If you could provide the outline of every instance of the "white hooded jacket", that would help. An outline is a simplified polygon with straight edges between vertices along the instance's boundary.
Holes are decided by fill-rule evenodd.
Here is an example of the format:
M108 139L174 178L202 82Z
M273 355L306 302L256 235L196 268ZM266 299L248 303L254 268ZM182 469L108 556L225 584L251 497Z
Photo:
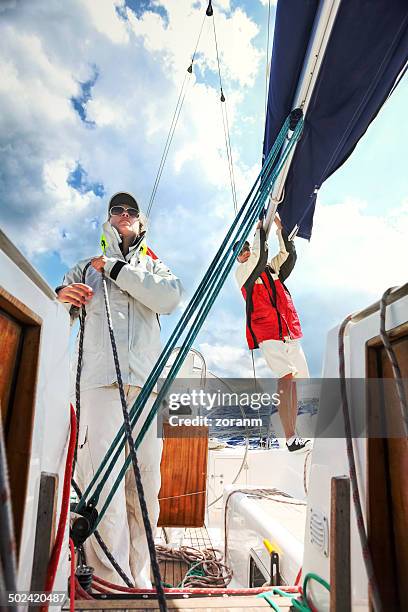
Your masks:
M108 259L105 270L114 333L116 341L123 383L142 387L161 352L159 314L167 314L172 312L180 302L182 291L181 281L158 259L144 245L131 247L125 259L120 249L121 240L118 231L107 221L103 226L105 241L105 254ZM91 266L88 267L84 281L82 277L83 271L90 258L81 261L64 276L63 285L83 282L93 288L94 295L86 307L85 328L81 377L81 389L90 389L113 384L117 381L110 340L104 301L102 282L102 275ZM78 348L77 338L76 354L72 367L72 377L74 383L76 373ZM79 315L79 309L67 305L73 318Z

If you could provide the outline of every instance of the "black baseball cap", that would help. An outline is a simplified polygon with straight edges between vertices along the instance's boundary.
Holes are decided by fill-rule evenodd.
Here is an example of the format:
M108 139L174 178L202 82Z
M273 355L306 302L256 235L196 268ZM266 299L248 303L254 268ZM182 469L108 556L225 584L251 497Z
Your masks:
M118 192L112 196L109 202L108 209L108 213L113 206L119 206L126 205L135 208L140 211L139 205L134 197L130 193L124 192Z

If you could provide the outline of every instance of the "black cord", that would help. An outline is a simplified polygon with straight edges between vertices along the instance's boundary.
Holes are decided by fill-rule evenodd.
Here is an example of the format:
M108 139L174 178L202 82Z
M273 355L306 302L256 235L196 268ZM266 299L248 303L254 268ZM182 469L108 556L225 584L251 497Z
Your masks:
M151 524L149 518L147 506L136 453L125 395L118 354L113 329L105 273L102 269L102 282L105 306L108 322L108 326L119 389L123 415L126 437L128 442L130 457L131 457L136 486L139 498L140 507L148 546L152 569L160 611L167 611L166 599L162 583L156 552Z
M133 588L134 584L128 577L124 571L120 566L112 554L109 550L106 544L97 529L93 534L101 548L110 562L113 567L128 587ZM76 481L72 477L71 483L73 488L79 499L82 497L82 493ZM83 549L83 553L85 556L85 552ZM85 565L86 563L86 557L85 559Z
M223 90L219 55L217 35L216 36L215 19L214 14L212 14L212 18L214 37L217 60L218 72L220 87L220 91L221 111L223 123L225 141L227 156L230 179L233 202L235 214L237 214L238 210L235 182L230 135L226 100Z
M177 125L187 92L188 84L186 85L187 78L192 74L194 62L201 37L206 16L204 15L194 51L192 57L191 63L186 72L180 91L165 144L164 148L155 179L146 213L146 216L149 217L152 209L167 158Z
M75 387L76 409L76 422L77 426L76 431L76 437L73 461L72 470L72 474L74 474L75 468L77 461L78 442L79 438L80 416L80 383L83 355L83 347L85 327L86 310L85 305L82 305L79 317L80 327L78 349L78 356ZM91 264L89 261L85 266L82 272L81 283L85 284L86 275L87 271Z

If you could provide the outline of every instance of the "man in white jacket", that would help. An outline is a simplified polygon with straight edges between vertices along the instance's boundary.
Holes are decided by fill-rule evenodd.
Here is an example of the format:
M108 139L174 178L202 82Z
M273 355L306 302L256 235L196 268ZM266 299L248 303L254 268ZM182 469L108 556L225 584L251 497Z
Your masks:
M76 476L80 489L85 490L123 422L123 417L104 304L101 270L105 270L113 326L127 402L130 409L161 352L159 315L171 313L181 301L182 284L147 246L144 240L145 234L138 204L131 194L121 192L112 197L109 203L109 219L103 226L102 244L105 254L81 261L65 275L63 284L56 289L58 299L69 306L71 317L78 316L80 307L85 304L86 312L80 392L80 420ZM150 561L133 472L130 468L116 492L98 529L109 549L127 575L133 577L136 588L150 588ZM157 524L159 513L160 466L162 443L153 422L137 452L149 515L153 530ZM113 582L122 582L92 535L85 544L88 565L93 567L96 575ZM124 450L108 478L98 504L101 509L128 452ZM135 440L155 399L154 394L147 403L133 433ZM74 361L72 374L75 380L76 365ZM83 278L83 270L90 263Z

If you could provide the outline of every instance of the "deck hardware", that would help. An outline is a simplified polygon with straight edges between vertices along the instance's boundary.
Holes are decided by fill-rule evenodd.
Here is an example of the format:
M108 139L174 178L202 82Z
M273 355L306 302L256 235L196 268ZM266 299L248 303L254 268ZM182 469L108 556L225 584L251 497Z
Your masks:
M95 507L90 502L79 513L75 512L71 506L71 521L70 536L72 539L76 548L85 542L88 537L93 533L95 524L98 517L98 513ZM77 507L75 503L74 508Z
M279 554L275 551L274 550L271 554L270 558L271 562L270 567L270 585L273 586L279 586L281 582L280 579L279 558Z
M328 519L321 511L312 509L310 511L309 532L310 542L315 546L323 553L325 557L328 557L329 551L329 546Z
M77 568L75 574L81 587L87 592L90 592L93 578L94 568L86 565L82 565Z

